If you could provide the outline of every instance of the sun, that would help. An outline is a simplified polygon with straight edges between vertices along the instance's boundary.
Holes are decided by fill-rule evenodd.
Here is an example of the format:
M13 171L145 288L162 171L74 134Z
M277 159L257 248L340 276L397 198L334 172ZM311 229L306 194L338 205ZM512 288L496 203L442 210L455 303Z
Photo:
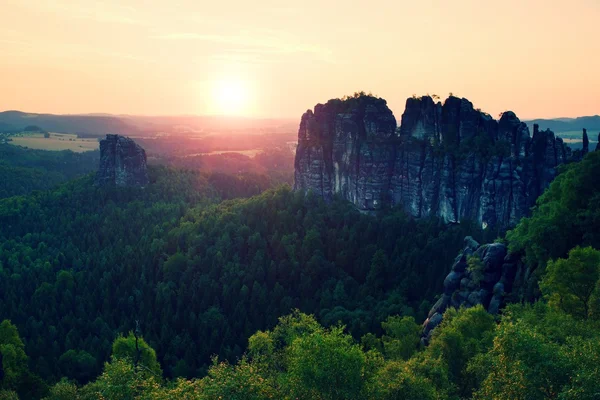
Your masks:
M214 108L219 114L228 115L242 115L247 112L248 104L248 87L243 81L234 79L225 79L214 82L212 97L213 95Z

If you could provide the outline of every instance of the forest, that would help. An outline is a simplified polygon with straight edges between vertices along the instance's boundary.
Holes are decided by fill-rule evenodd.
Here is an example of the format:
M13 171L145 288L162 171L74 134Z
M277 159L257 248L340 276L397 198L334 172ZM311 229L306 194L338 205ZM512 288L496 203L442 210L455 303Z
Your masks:
M499 238L467 221L448 225L437 219L415 219L396 209L366 215L340 199L327 204L315 196L296 193L285 185L274 188L270 179L260 174L210 174L159 166L150 167L151 184L145 189L95 187L90 173L48 189L0 199L0 399L421 399L596 399L600 377L600 207L600 152L589 153L582 161L568 165L540 198L531 216ZM421 324L442 289L443 280L468 234L483 242L505 240L531 270L536 302L508 305L497 317L478 307L447 311L427 347L420 344Z
M33 150L6 144L0 144L0 190L0 199L20 195L24 195L36 190L48 190L63 182L96 170L100 155L98 151L79 153L68 151L51 151Z

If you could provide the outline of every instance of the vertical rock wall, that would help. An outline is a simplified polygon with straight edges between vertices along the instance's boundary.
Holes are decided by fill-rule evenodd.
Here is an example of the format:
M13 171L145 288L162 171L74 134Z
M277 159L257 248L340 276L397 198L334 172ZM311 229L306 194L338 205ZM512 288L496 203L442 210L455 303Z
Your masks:
M101 185L132 186L146 186L149 182L145 150L135 143L132 139L118 135L108 135L100 143L100 165L96 177L96 184Z
M374 210L387 206L400 205L413 216L420 217L435 215L449 222L456 222L466 218L477 221L483 226L508 227L527 214L537 198L556 175L556 167L567 160L569 150L565 144L550 131L540 131L536 128L532 137L526 125L511 112L504 112L499 121L473 107L472 103L465 99L450 97L442 104L428 96L408 99L399 131L392 113L384 100L368 96L361 96L343 101L338 99L317 105L313 111L309 110L301 118L295 164L295 189L314 192L328 200L338 195L352 202L361 210Z

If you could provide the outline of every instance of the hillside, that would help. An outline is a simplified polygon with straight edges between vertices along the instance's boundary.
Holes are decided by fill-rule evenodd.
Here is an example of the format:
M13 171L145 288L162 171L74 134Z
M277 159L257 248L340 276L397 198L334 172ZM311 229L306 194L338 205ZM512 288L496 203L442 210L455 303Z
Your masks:
M573 118L540 119L528 120L525 121L531 130L534 124L538 124L541 129L549 129L557 133L579 131L580 133L584 127L591 132L600 132L600 115L596 115L594 116L588 116Z
M435 219L414 220L397 209L377 215L362 215L346 202L329 203L282 188L255 197L219 203L219 190L196 173L150 168L150 185L145 189L93 187L91 177L70 182L53 191L0 201L1 240L0 257L0 319L11 319L0 326L0 342L13 347L20 361L5 368L0 387L18 391L23 398L38 398L61 377L71 378L52 387L49 398L87 398L102 393L112 398L192 398L407 399L510 398L545 399L549 391L571 398L572 393L590 394L599 378L595 366L600 356L596 305L600 257L592 248L569 251L576 246L600 247L598 211L600 151L568 167L541 197L531 218L524 219L507 237L510 250L522 253L534 285L545 297L534 305L509 306L499 321L479 307L458 311L448 310L425 349L419 343L422 322L466 234L479 232L472 224L446 225ZM585 278L592 297L581 297L562 282L578 279L577 267L591 259ZM206 377L163 384L161 372L167 377ZM142 354L136 356L136 339L136 334ZM214 353L227 363L209 359Z
M24 195L36 190L45 190L53 188L59 184L69 180L89 173L96 170L99 162L99 152L76 153L69 151L49 151L25 149L21 147L4 144L0 144L0 190L0 199L20 195Z
M114 116L80 115L60 115L28 113L17 111L5 111L0 113L0 130L18 132L22 131L24 127L31 125L37 125L46 131L94 136L104 135L108 133L130 134L138 131L134 126L119 118Z
M22 399L86 399L100 396L127 399L188 397L202 399L234 398L363 399L481 399L508 396L514 388L513 398L546 398L549 389L568 397L571 393L589 393L598 375L592 367L600 357L598 330L600 287L600 226L598 214L600 151L558 168L559 175L538 200L531 216L523 218L504 237L502 229L490 230L467 218L451 224L435 215L414 216L402 204L365 213L343 198L281 186L273 189L273 177L248 173L226 174L147 165L145 151L131 139L110 135L100 143L102 154L30 150L8 145L0 146L4 161L0 167L10 184L0 204L0 346L0 397L17 393ZM422 121L430 121L417 100L418 112L405 112L404 136L428 135ZM334 104L339 109L370 104L372 98L358 98ZM447 157L467 157L443 139L447 146L436 150ZM492 157L507 157L480 146L471 150ZM516 362L520 366L518 378L503 373ZM100 166L99 174L86 174L92 163ZM514 342L528 343L523 349L511 347ZM278 170L279 155L268 168ZM535 129L534 138L548 138ZM364 124L379 133L376 124Z
M25 126L36 125L47 131L54 132L78 134L85 137L95 137L107 134L118 134L131 136L145 134L167 133L172 134L206 134L216 132L242 132L246 134L285 133L293 131L297 128L296 120L282 119L206 116L149 116L94 114L66 115L30 113L18 111L5 111L0 113L0 132L21 132Z

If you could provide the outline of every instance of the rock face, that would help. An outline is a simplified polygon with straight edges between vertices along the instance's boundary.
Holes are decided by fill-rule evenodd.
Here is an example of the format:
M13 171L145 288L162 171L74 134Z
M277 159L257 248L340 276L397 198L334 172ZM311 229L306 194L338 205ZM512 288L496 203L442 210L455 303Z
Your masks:
M360 210L375 210L382 207L400 205L414 217L438 216L449 222L455 222L465 219L477 220L483 227L490 226L506 227L514 224L527 213L537 198L556 175L556 167L567 160L570 149L550 131L540 131L536 126L532 137L527 127L511 112L504 112L499 121L473 107L472 103L463 98L450 97L442 104L428 96L408 99L399 130L396 129L396 121L385 100L367 96L359 96L344 101L337 99L317 106L303 115L300 124L295 164L295 190L312 191L329 201L336 195L353 202Z
M466 237L464 249L455 260L451 270L444 281L444 292L431 309L426 320L423 325L423 340L427 342L433 329L441 322L444 311L449 307L472 307L479 304L483 305L490 313L496 314L510 297L519 297L515 286L522 286L522 282L526 280L530 273L524 269L519 256L509 254L505 245L500 243L496 243L481 245L470 237Z
M298 136L299 141L295 161L295 189L304 191L311 189L329 201L336 193L351 201L362 209L375 209L381 207L388 192L396 147L396 120L384 100L367 97L345 101L333 100L324 105L320 104L315 107L314 112L309 110L302 116Z
M101 185L132 186L146 186L149 182L145 151L131 139L120 135L108 135L100 143L100 165L96 177L96 184Z

